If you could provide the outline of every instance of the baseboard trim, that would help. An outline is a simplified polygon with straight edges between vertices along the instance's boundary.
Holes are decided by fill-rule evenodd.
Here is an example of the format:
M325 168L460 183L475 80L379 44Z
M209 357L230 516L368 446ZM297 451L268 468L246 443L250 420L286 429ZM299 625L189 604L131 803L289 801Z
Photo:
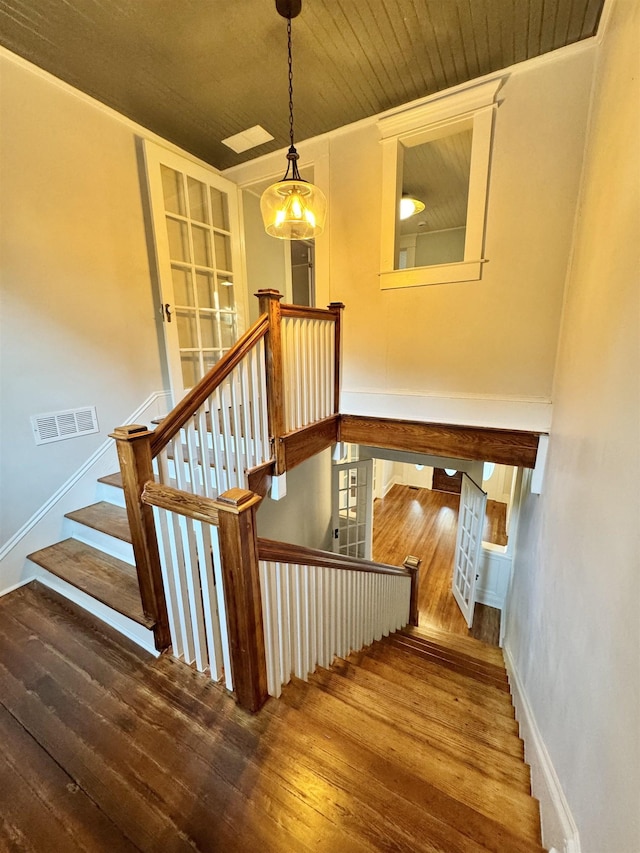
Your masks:
M0 590L0 598L11 593L25 585L26 585L37 579L35 572L33 575L29 576L10 586L5 589Z
M525 746L525 760L531 766L532 794L540 803L543 846L547 849L554 850L558 853L581 853L581 848L578 830L554 767L539 730L527 694L507 645L503 649L506 668L508 673L516 715L520 728L520 734Z

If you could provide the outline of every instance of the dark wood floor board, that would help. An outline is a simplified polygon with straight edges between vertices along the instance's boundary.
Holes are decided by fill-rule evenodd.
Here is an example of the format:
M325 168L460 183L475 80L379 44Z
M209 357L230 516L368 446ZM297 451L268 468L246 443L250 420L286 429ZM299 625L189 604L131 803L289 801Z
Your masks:
M42 838L41 850L123 851L136 851L134 847L57 762L52 759L4 707L0 705L0 812L1 820L13 828L13 832L18 838L21 833L20 826L29 825L29 843L39 845L38 838Z
M67 513L65 517L84 525L129 543L132 541L126 510L114 504L102 501L86 507Z
M349 656L348 661L352 660L362 669L379 675L390 684L389 690L393 689L401 694L410 696L413 703L420 703L424 713L428 714L456 726L456 717L461 715L464 719L464 725L484 735L485 730L488 736L494 732L518 735L519 728L515 718L501 714L487 714L476 702L470 701L459 695L453 696L450 691L446 691L437 686L433 680L429 683L422 682L405 674L397 667L375 658L364 652Z
M334 670L317 672L312 684L322 687L323 691L342 702L355 712L356 718L362 711L370 719L384 726L391 726L395 733L401 732L413 741L416 750L424 748L432 754L440 753L449 757L448 763L452 767L459 763L472 768L497 782L511 785L530 795L530 781L528 769L523 762L523 752L515 737L511 735L505 736L503 748L486 744L479 739L421 716L415 709L401 705L378 691L369 679L362 677L354 678L348 664L338 664Z
M377 720L315 686L296 683L285 689L284 701L269 700L259 715L245 714L222 687L167 655L155 659L54 593L35 584L0 599L0 699L49 760L93 802L99 815L141 850L264 851L268 853L319 851L326 853L405 853L408 849L428 853L505 853L540 853L538 824L532 817L536 807L530 797L519 800L519 791L503 792L493 774L467 767L445 752ZM29 850L28 830L22 848L0 831L0 848ZM388 715L402 713L402 703L387 707ZM343 674L331 675L339 684L348 684ZM412 719L413 728L418 735L423 724ZM407 702L408 718L414 713L414 704ZM420 660L416 666L424 678L425 668ZM472 685L471 697L483 686Z
M486 715L470 712L463 714L459 702L438 702L439 697L435 691L431 691L428 697L416 690L414 685L409 687L387 677L387 673L365 665L369 659L364 654L360 661L345 660L346 667L340 662L333 665L332 670L377 692L388 701L396 703L398 709L405 708L438 725L454 731L472 740L478 740L489 747L503 751L522 760L524 756L522 743L518 735L516 724L510 725L506 718L500 717L497 726L494 718L488 720Z
M405 654L401 650L390 645L374 644L368 652L371 656L403 671L428 685L433 684L441 689L449 692L454 697L460 697L494 714L502 714L513 720L515 712L509 695L503 692L466 678L433 662Z
M215 729L208 738L195 738L187 725L175 721L165 706L149 714L149 704L153 697L146 688L139 686L128 698L140 700L136 709L120 699L115 691L106 690L80 670L67 665L50 647L40 643L36 655L32 646L30 653L41 661L43 671L55 672L57 685L50 685L44 700L61 715L66 712L66 721L78 736L91 743L97 755L117 766L121 776L134 791L147 796L171 820L178 831L189 837L200 847L211 835L211 809L224 800L226 806L215 826L221 840L234 838L237 821L241 819L246 835L252 834L257 845L265 832L274 844L279 827L269 826L268 813L277 811L280 822L294 824L296 832L286 840L304 850L304 837L309 835L307 808L300 790L287 791L284 786L267 786L272 781L267 770L263 778L247 758L249 751L237 749ZM230 711L236 713L235 703L229 697L225 697ZM362 847L345 845L346 850L360 851ZM0 628L0 647L5 639ZM194 801L193 790L201 791ZM65 684L65 690L58 688L57 683ZM325 834L329 834L330 826L325 826Z
M301 834L315 847L322 842L329 850L332 843L344 850L364 850L362 842L349 838L349 822L355 823L354 830L359 838L366 838L371 831L379 839L384 837L385 825L376 826L376 816L373 812L367 817L363 808L354 808L339 791L329 786L320 787L309 770L307 779L301 771L297 758L291 751L290 737L284 740L281 753L275 764L264 761L254 735L238 740L244 730L234 727L231 717L243 714L227 696L228 713L226 717L218 716L215 730L193 735L186 725L181 729L173 719L165 717L164 725L172 736L164 737L161 731L153 732L153 725L160 726L161 720L146 720L149 708L141 707L124 711L122 707L113 707L108 694L87 697L87 703L91 700L101 708L101 714L107 717L117 715L129 726L135 725L135 745L131 749L151 750L154 746L169 774L177 776L184 775L186 764L191 787L200 790L212 787L210 775L220 773L224 783L232 788L238 784L254 804L268 797L272 800L272 807L284 821L288 810L300 824L297 828L297 849L301 848ZM56 666L59 676L67 684L71 683L79 693L82 687L72 673ZM332 824L332 811L341 818L340 835ZM116 749L112 758L122 765L124 758ZM129 693L128 702L135 702L135 690ZM317 824L318 837L312 837ZM40 647L38 657L42 657L44 651ZM225 792L217 791L218 799ZM49 668L56 663L48 660ZM113 743L113 731L108 739ZM86 708L81 711L83 716L88 712ZM92 684L87 684L86 689L91 690ZM251 755L250 761L242 758Z
M359 714L352 706L346 714L344 702L323 692L312 684L293 679L289 689L283 694L282 701L294 701L299 711L304 707L305 716L330 728L339 728L345 733L366 732L367 742L383 756L391 750L398 761L408 770L432 784L449 796L457 799L487 817L503 820L506 825L522 827L523 836L535 831L539 818L537 807L528 796L488 777L470 765L454 762L436 751L421 747L409 736L393 728L392 724L374 722L365 714Z

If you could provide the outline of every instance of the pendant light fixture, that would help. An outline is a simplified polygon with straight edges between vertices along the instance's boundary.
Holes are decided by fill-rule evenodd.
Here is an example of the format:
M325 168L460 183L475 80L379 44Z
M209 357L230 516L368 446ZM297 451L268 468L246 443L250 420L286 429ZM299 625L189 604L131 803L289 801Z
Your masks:
M418 213L422 212L425 208L425 204L415 197L404 194L403 195L400 200L399 213L400 220L405 220Z
M281 16L287 19L289 85L289 125L290 145L287 155L287 169L283 179L267 188L262 195L260 205L266 232L270 235L281 239L294 240L305 240L314 238L323 232L327 204L325 196L320 189L300 177L297 163L299 156L294 144L292 52L291 22L301 11L302 0L276 0L276 9Z

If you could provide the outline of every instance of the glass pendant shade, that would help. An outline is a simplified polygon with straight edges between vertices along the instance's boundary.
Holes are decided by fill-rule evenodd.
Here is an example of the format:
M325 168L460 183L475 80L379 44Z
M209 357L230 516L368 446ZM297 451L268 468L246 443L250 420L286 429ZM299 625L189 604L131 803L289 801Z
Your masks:
M261 197L260 206L266 232L273 237L290 240L304 240L314 238L323 232L325 222L327 205L326 199L321 190L314 185L301 179L294 178L281 180L267 188Z

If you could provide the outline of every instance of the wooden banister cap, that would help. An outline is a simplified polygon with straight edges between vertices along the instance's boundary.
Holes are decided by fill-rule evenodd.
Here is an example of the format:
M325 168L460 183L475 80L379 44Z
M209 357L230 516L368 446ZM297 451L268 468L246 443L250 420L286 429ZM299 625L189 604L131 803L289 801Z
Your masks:
M279 300L283 298L283 294L278 291L278 290L270 288L265 289L261 289L253 295L259 298L265 297L272 299L277 299Z
M130 440L153 434L145 425L132 424L118 427L116 427L109 437L122 440Z
M339 309L341 310L345 308L345 304L341 302L330 302L328 306L329 309Z
M234 513L240 513L245 511L256 504L261 502L262 498L253 492L235 487L218 496L216 503L219 510Z

